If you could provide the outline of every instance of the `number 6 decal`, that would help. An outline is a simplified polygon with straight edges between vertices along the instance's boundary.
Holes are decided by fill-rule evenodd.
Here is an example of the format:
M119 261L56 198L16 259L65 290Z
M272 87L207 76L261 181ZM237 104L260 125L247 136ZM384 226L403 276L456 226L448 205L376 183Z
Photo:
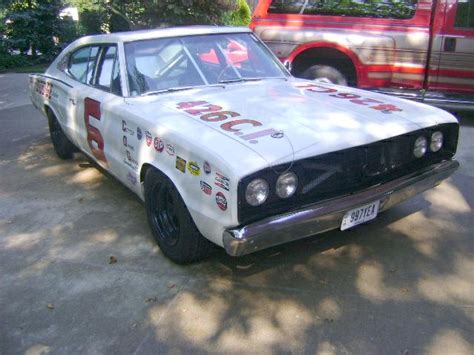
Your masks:
M91 117L99 121L101 120L100 102L97 101L90 98L85 98L84 103L84 116L85 124L87 131L87 138L88 144L91 150L93 155L99 160L107 164L107 161L104 152L104 141L101 133L99 129L92 125L91 125L90 121Z

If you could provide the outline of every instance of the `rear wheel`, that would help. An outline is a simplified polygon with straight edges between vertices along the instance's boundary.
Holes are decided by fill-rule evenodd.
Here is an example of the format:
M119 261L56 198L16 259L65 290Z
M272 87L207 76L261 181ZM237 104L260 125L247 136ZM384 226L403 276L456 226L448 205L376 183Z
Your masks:
M319 65L314 65L306 69L301 75L302 78L309 79L311 80L321 78L325 78L329 80L334 84L348 86L348 79L344 73L340 70L332 66L326 65L321 65L317 64Z
M151 168L146 172L144 187L145 189L145 205L147 216L152 232L154 238L165 256L179 264L184 264L199 261L209 256L213 248L213 244L201 235L193 221L179 193L172 182L165 176L155 169Z
M49 110L47 114L51 140L55 151L59 158L64 159L70 159L73 157L73 153L78 151L72 142L68 139L54 114Z

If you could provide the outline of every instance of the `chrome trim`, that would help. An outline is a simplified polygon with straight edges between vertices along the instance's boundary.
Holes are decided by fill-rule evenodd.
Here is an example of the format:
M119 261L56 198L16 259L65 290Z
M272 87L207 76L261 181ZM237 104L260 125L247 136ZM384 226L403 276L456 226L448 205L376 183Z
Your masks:
M377 200L381 200L379 212L384 211L404 201L413 196L436 186L443 180L447 178L460 166L456 160L450 160L440 163L434 164L423 170L365 190L357 193L343 196L307 206L299 210L276 216L269 217L251 224L225 230L223 234L223 242L225 250L229 255L236 256L244 255L277 245L296 240L338 228L345 213L352 209Z
M423 90L418 91L408 90L386 89L380 88L382 89L373 89L372 91L397 97L421 102L434 106L446 109L471 111L474 110L474 95L470 94L462 95L464 94L447 95L441 92L423 92Z

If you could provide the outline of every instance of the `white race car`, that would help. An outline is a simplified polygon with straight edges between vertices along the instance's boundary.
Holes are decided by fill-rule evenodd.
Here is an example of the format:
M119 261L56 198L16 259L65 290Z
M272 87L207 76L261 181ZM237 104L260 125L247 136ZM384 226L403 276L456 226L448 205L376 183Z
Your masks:
M30 75L31 102L48 118L52 142L59 158L68 159L79 149L135 192L144 202L152 232L163 253L175 262L186 263L201 259L209 254L214 244L224 247L230 255L237 256L337 228L344 230L375 218L377 214L412 196L435 186L454 172L459 164L453 158L457 145L459 124L453 116L439 109L382 95L328 83L295 79L259 39L249 29L218 27L182 27L156 30L98 35L81 38L67 47L43 74Z

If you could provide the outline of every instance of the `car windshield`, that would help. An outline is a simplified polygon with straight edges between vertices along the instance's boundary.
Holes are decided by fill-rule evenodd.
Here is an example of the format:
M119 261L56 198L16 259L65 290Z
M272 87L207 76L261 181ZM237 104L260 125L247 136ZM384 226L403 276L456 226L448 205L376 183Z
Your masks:
M234 34L223 34L154 39L131 42L125 44L125 49L130 95L134 96L186 89L198 86L219 84L266 79L286 78L287 74L279 63L252 33L236 33Z

